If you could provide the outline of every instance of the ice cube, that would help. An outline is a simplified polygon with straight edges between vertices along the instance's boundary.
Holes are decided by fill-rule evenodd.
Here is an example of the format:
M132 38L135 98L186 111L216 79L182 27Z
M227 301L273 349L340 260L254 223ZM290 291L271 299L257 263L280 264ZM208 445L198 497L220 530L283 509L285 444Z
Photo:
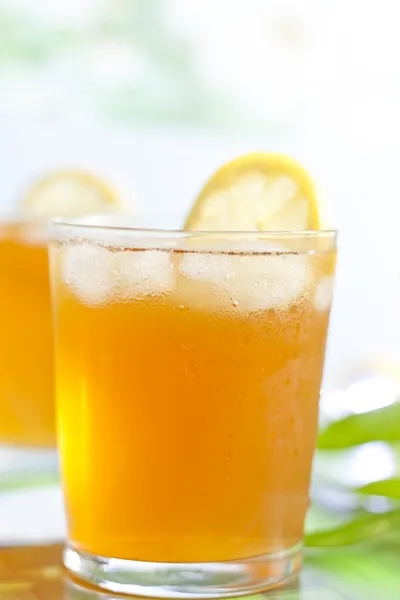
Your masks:
M185 293L186 303L188 294L183 290L192 289L186 285L185 278L194 282L201 282L209 288L201 288L201 297L204 309L223 306L230 310L233 306L238 312L246 312L274 308L284 308L294 303L305 292L310 276L309 262L307 255L293 254L278 254L274 253L253 255L200 253L187 253L181 259L179 269L183 278L178 281L178 295ZM196 288L192 287L193 293Z
M321 279L317 285L315 292L314 299L314 306L318 312L324 312L329 310L332 301L334 280L333 277L328 277L326 276Z
M126 299L139 298L148 295L165 293L171 290L174 284L175 279L173 266L171 259L170 252L159 250L126 250L114 252L114 260L113 269L115 280L117 298Z
M224 281L229 274L230 263L229 256L221 254L216 254L200 252L185 252L175 254L175 261L177 274L176 289L173 300L180 307L203 312L210 312L226 307L229 303L229 299L221 292L220 283Z
M249 255L241 257L239 262L236 257L233 273L228 284L232 296L237 303L237 309L241 311L258 310L274 308L285 308L296 302L305 291L309 276L309 267L307 255L288 254L274 254L253 256Z
M112 255L110 251L104 247L84 242L79 244L65 245L61 261L61 268L62 278L64 282L79 298L83 302L92 305L104 304L112 297L113 291L112 262Z
M191 252L187 252L182 255L179 265L179 269L181 274L188 278L218 285L221 285L229 275L231 268L231 260L229 255L213 253Z

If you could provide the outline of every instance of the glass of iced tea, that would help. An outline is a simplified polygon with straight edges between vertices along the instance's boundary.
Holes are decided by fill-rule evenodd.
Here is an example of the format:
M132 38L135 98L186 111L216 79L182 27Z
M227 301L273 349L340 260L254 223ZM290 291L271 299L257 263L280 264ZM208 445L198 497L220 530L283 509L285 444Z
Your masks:
M143 596L196 598L234 596L262 590L286 580L299 568L305 516L309 505L310 474L317 433L318 407L331 300L336 248L336 233L327 231L290 233L208 233L91 226L83 221L55 223L50 253L56 336L56 390L59 424L59 441L68 525L65 566L77 576L106 589Z
M15 221L0 221L0 335L0 444L10 447L25 449L29 448L44 449L55 448L56 444L53 380L53 337L48 264L48 225L44 222Z

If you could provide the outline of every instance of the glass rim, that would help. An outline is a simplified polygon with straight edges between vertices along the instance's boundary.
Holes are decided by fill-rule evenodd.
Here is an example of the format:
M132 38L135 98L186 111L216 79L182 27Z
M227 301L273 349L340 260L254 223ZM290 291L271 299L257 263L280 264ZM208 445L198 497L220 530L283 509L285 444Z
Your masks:
M54 218L50 220L50 225L51 231L67 230L70 229L80 231L86 230L101 231L107 231L119 233L146 234L163 236L188 237L216 237L221 236L234 238L239 236L254 237L290 238L295 239L300 238L317 239L322 237L336 239L338 235L337 228L301 230L188 230L181 228L148 227L136 225L94 223L89 221L84 222L82 217L74 219L58 218ZM124 215L119 215L122 219Z

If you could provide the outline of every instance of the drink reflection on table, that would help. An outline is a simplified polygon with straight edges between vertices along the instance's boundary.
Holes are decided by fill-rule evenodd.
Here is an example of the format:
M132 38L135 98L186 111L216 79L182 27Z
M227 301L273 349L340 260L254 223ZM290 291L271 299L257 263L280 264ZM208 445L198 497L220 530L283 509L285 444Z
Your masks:
M52 544L51 545L6 547L0 548L0 600L60 600L64 598L64 591L62 561L62 544Z

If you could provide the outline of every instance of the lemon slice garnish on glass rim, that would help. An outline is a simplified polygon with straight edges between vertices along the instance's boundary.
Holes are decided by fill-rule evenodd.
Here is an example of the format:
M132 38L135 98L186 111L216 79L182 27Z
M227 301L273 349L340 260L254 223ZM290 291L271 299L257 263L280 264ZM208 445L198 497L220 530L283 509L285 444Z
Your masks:
M41 178L29 189L22 202L20 208L23 215L35 218L72 217L93 213L102 213L116 211L122 207L118 194L104 181L91 173L75 169L54 172Z
M221 231L293 231L316 230L326 228L326 210L318 193L314 182L305 169L293 159L281 154L253 153L236 158L219 169L209 180L203 188L194 204L185 224L186 230Z

